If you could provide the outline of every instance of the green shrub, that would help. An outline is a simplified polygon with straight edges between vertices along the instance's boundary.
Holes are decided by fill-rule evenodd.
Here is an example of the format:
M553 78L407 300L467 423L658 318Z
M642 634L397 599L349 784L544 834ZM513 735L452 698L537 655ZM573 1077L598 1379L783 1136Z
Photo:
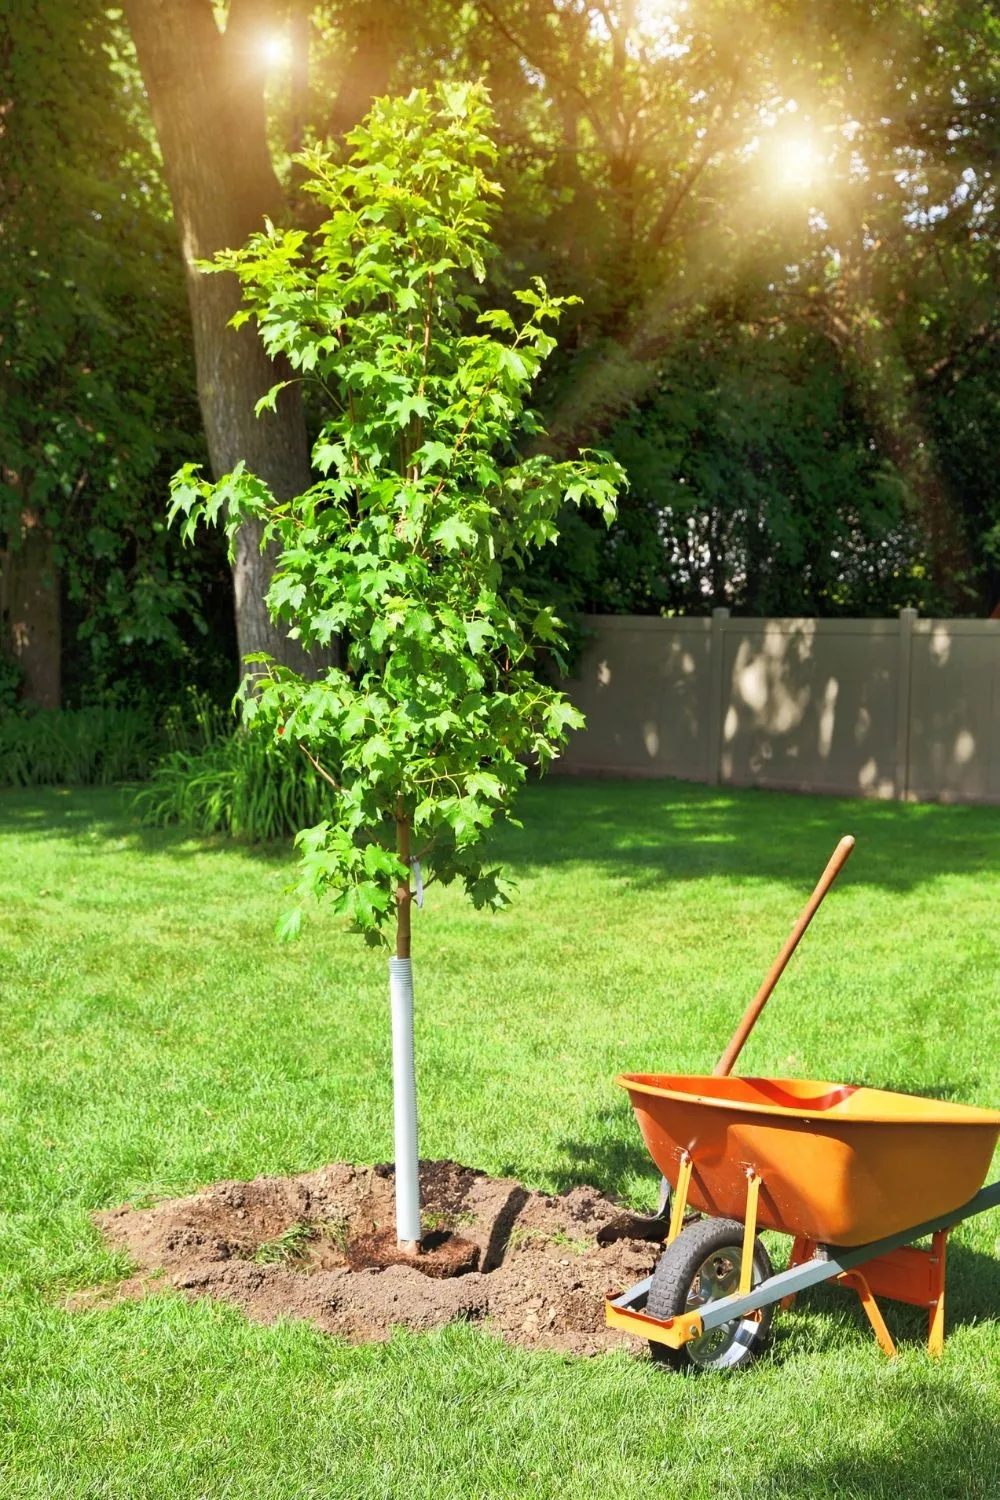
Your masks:
M131 805L146 826L180 824L199 834L222 833L256 842L289 836L302 827L315 825L328 813L329 788L303 756L247 735L244 730L209 737L206 724L206 742L197 748L175 748L158 764L148 784L137 792Z
M24 670L16 659L0 650L0 712L14 709L18 702L24 679Z
M163 749L163 735L153 716L136 709L92 707L75 710L41 710L28 714L0 711L0 786L28 787L55 784L106 784L145 778Z

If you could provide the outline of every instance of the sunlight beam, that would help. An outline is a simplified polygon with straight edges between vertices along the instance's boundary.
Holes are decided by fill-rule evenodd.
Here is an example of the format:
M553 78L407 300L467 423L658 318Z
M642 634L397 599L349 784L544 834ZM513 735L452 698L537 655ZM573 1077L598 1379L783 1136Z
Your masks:
M262 35L258 44L259 55L268 68L274 69L284 66L290 61L291 53L290 39L287 35L280 32L269 32Z
M809 136L797 135L782 135L773 141L771 151L775 179L779 185L794 189L807 189L814 184L821 165L820 159Z

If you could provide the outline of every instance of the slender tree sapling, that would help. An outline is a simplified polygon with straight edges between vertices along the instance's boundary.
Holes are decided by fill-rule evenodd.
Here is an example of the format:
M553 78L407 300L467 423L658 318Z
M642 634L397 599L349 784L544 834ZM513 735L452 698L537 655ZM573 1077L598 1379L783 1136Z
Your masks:
M541 650L560 663L561 627L551 608L504 584L504 565L518 566L557 536L557 517L565 503L596 505L610 522L623 473L609 456L589 451L562 463L537 450L521 457L514 440L542 432L525 399L540 366L555 344L552 329L564 304L539 281L516 294L519 319L503 309L481 311L469 293L482 278L499 190L487 173L495 157L488 97L482 87L445 85L378 103L348 139L353 152L345 163L315 151L301 158L326 217L314 233L268 226L242 249L221 254L208 269L236 272L245 293L239 320L255 319L267 351L285 356L297 377L317 382L332 409L311 454L317 482L292 500L280 501L242 465L213 485L188 466L173 480L171 513L189 539L200 522L224 524L232 544L246 519L262 522L263 542L280 548L267 607L309 649L342 637L344 662L315 682L260 654L240 694L247 727L298 747L329 782L329 818L299 832L302 898L323 895L374 945L394 940L391 970L398 1240L414 1251L421 1240L414 1077L410 915L429 886L460 881L476 907L501 908L509 900L506 882L483 848L484 834L506 817L530 764L543 771L583 718L564 695L531 670ZM279 924L288 937L300 927L301 905Z

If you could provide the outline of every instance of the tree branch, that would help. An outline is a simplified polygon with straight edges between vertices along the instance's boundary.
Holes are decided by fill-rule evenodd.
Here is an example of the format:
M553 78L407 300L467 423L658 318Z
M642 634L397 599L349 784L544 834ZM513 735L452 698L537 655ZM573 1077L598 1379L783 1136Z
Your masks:
M924 389L930 389L950 373L953 380L960 378L960 371L955 368L964 360L979 353L1000 341L1000 325L983 324L954 352L939 359L918 375L917 380L918 386Z
M341 787L311 753L303 742L297 741L298 747L304 754L313 766L316 771L339 793L343 790Z
M728 95L701 140L701 148L697 159L682 178L672 195L663 206L655 219L647 237L650 248L660 250L678 213L718 148L719 139L731 122L742 70L738 66L731 75Z
M578 99L588 119L604 150L610 154L614 151L614 144L596 112L593 99L584 91L575 78L569 76L552 62L551 57L535 52L519 38L499 14L491 0L480 0L479 8L487 14L496 28L523 59Z

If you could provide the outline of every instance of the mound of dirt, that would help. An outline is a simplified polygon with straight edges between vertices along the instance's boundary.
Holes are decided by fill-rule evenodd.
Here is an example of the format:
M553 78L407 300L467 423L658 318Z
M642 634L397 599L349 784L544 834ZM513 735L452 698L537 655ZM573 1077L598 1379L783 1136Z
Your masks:
M72 1306L168 1290L229 1300L264 1323L280 1317L306 1317L328 1332L356 1341L384 1339L395 1325L422 1330L460 1319L483 1321L516 1345L587 1355L638 1342L605 1328L602 1301L649 1273L657 1253L655 1244L625 1237L599 1244L597 1236L621 1214L621 1206L592 1188L578 1187L555 1197L528 1190L512 1179L497 1179L448 1161L425 1161L420 1168L423 1214L429 1249L426 1271L385 1251L394 1243L394 1176L390 1164L366 1168L339 1163L295 1177L219 1183L191 1196L136 1210L128 1205L95 1215L95 1221L113 1247L126 1249L136 1264L136 1274L118 1286L75 1295Z

